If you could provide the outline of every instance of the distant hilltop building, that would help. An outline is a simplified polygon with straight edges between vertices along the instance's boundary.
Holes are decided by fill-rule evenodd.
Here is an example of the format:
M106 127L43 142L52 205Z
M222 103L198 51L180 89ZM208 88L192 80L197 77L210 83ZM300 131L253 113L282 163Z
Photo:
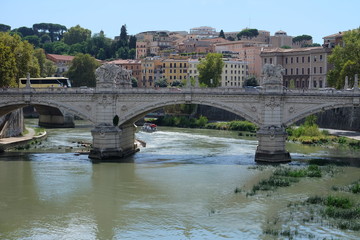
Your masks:
M199 39L207 38L211 38L218 37L219 33L215 31L217 30L216 29L211 27L206 26L202 26L202 27L191 28L190 31L190 35L189 33L188 38Z

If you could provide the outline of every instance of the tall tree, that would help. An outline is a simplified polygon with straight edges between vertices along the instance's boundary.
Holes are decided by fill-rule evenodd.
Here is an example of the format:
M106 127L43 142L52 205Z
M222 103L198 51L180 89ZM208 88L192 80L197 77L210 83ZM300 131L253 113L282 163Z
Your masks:
M348 76L349 80L349 84L351 87L354 83L354 75L360 73L360 28L346 32L343 36L343 46L338 45L334 48L329 58L329 62L333 64L333 69L329 70L328 75L328 85L340 89L344 87L345 77Z
M3 24L0 24L0 32L7 32L11 30L11 26Z
M78 43L81 43L91 38L91 31L88 29L83 28L79 25L74 26L76 27L71 27L68 31L64 33L63 38L63 40L66 44L71 45Z
M34 32L41 35L45 33L48 33L52 42L55 41L61 40L64 32L68 30L67 29L66 26L58 24L48 23L36 23L38 24L33 24L33 28ZM40 34L39 32L40 30Z
M208 53L205 58L201 60L197 67L199 72L199 82L204 85L210 87L218 87L220 84L222 70L224 66L224 63L222 59L222 54L216 53Z
M95 73L96 68L100 66L100 63L94 58L88 54L83 54L81 53L76 55L72 62L68 72L67 75L70 79L72 82L72 86L75 87L86 86L90 87L94 87L96 86L96 82Z
M225 35L223 30L221 30L219 34L219 37L226 39Z
M1 74L0 81L3 86L16 86L17 80L21 77L26 77L28 72L34 77L38 77L40 72L39 65L37 59L33 55L34 49L32 45L26 41L22 41L19 35L15 34L11 35L7 33L0 32L0 44L1 49L0 53L1 57L1 65L0 70Z

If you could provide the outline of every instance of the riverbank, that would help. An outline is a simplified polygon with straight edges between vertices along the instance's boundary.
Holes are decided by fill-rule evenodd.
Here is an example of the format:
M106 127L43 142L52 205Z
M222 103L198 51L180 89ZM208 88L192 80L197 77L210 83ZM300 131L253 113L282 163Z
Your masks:
M33 128L26 127L27 132L23 136L15 137L4 138L0 139L0 152L2 152L8 149L14 148L16 147L23 146L29 143L34 140L39 140L43 139L47 137L47 133L48 132L44 131L37 133L37 131Z

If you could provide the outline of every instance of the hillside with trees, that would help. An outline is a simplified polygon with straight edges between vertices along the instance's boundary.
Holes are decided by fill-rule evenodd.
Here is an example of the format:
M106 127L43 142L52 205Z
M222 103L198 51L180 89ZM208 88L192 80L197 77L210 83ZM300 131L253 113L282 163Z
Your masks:
M92 35L91 31L78 25L68 28L64 25L52 23L37 23L30 27L25 26L13 29L9 26L4 24L0 24L0 32L6 32L11 35L18 34L22 41L26 40L36 48L40 48L44 49L46 53L54 54L69 55L75 56L79 53L88 54L100 60L108 60L120 58L123 59L134 59L136 54L136 36L129 36L127 33L126 25L123 25L120 30L120 37L118 40L114 40L107 37L103 31L101 31Z

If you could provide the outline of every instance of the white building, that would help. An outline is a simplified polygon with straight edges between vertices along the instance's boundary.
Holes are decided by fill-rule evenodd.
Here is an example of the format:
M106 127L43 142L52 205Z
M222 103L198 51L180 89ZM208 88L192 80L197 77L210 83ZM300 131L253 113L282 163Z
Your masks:
M248 76L248 66L247 62L236 60L225 60L223 70L221 76L221 87L236 87L240 88L243 87L243 84L245 80Z

